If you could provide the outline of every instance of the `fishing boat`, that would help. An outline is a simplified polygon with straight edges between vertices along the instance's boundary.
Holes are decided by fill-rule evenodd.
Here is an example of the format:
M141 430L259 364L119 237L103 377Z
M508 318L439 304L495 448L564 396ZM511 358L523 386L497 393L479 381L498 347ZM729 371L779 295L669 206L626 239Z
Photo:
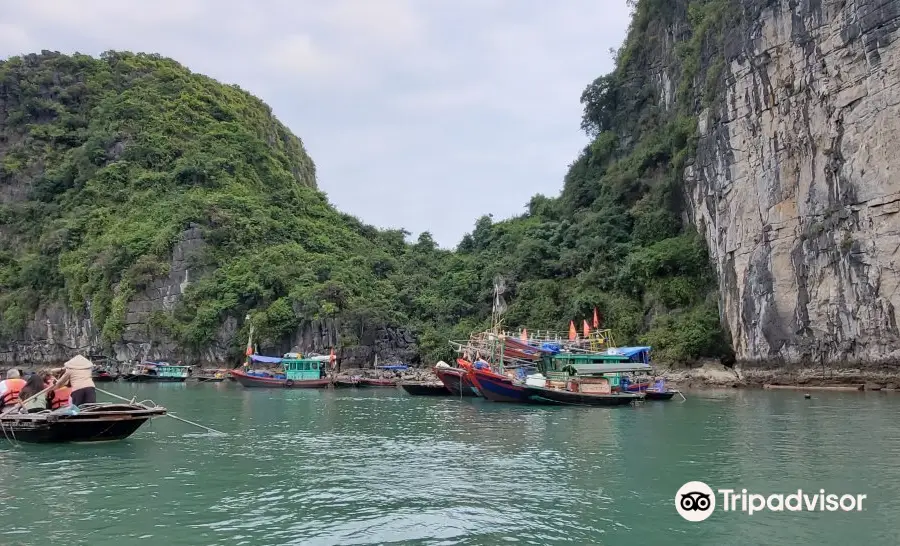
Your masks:
M92 379L95 383L110 382L114 382L118 380L121 374L113 374L107 369L103 367L95 367L92 373Z
M189 375L190 367L181 365L173 365L166 362L145 362L136 366L122 377L125 382L182 382L186 381Z
M21 442L38 443L92 442L119 440L127 438L151 418L164 415L168 411L163 407L148 407L136 404L116 403L101 403L78 406L77 412L67 408L51 412L45 411L34 413L13 413L0 415L0 431L8 440Z
M452 367L443 362L439 362L434 368L434 373L445 387L453 396L474 397L480 396L479 392L469 375L468 369Z
M204 383L213 382L224 382L228 376L228 370L220 369L210 369L208 370L201 370L200 373L192 377L198 382Z
M332 383L334 388L354 388L359 386L360 376L350 376L348 377L335 378Z
M253 354L249 357L252 361L272 365L280 365L281 369L272 370L234 369L229 372L243 387L251 388L324 388L331 384L331 380L325 376L325 368L331 358L327 356L321 356L306 358L287 358L267 357Z
M386 378L382 378L360 377L357 384L358 387L396 387L398 382L394 379Z
M585 387L585 383L577 383L567 388L560 389L541 386L525 385L525 392L530 402L544 404L588 406L617 406L628 405L643 398L643 394L629 393L603 393L585 392L578 390Z
M530 399L523 385L514 381L513 377L493 371L484 361L476 361L469 374L480 394L486 399L495 402L520 403L528 403Z
M400 383L401 388L411 395L416 396L449 396L451 393L443 383L439 382L424 382L406 381Z
M628 392L622 387L627 385L625 374L649 371L650 365L642 361L633 361L626 355L611 351L601 353L583 352L548 352L542 355L538 368L540 373L528 375L523 385L529 401L542 404L576 405L583 406L614 406L627 405L644 398L643 392Z

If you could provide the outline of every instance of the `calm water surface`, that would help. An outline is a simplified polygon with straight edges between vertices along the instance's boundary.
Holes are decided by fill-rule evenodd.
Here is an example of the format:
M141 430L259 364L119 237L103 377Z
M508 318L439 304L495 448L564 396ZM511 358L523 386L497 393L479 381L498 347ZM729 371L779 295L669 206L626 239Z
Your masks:
M101 385L104 389L161 403L172 411L228 433L221 438L168 418L156 419L123 443L42 446L1 444L0 457L0 545L92 544L97 545L441 544L815 544L900 544L900 395L883 393L814 393L811 401L794 392L710 391L689 393L687 402L648 403L632 408L552 408L503 405L477 400L412 398L400 390L244 390L233 384ZM682 484L690 480L766 494L804 490L868 495L863 512L734 514L717 511L703 523L686 523L674 510L674 494Z

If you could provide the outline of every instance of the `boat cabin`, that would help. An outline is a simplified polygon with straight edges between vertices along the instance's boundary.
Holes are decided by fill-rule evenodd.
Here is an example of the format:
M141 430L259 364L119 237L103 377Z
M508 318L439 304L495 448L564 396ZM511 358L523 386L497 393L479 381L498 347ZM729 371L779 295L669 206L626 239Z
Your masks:
M649 374L652 369L649 363L633 361L629 355L611 351L600 353L560 353L543 355L538 367L540 372L550 380L565 381L565 377L574 375L580 378L604 378L612 391L618 390L626 374L637 372L645 372Z
M295 381L312 380L317 380L325 376L324 369L328 361L318 358L308 358L306 359L283 359L281 363L283 367L284 375L286 379Z

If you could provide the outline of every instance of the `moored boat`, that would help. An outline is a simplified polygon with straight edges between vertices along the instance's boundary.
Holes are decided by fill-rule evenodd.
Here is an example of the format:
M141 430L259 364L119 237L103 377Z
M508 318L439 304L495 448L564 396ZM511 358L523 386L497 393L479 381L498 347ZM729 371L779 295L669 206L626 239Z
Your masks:
M362 387L397 387L397 381L393 379L387 378L380 378L360 377L358 380L357 386Z
M349 377L345 377L337 378L332 381L333 388L354 388L359 386L359 376L351 376Z
M434 368L434 373L453 396L474 397L480 396L478 390L471 378L467 369L451 367L443 362L439 362Z
M664 401L672 399L679 391L675 390L658 391L656 390L649 389L642 392L645 400Z
M166 362L145 362L136 366L129 372L123 376L123 380L129 382L183 382L187 380L190 368L187 366L177 365L173 365Z
M224 382L228 376L228 370L220 369L205 369L207 370L202 370L197 374L192 377L198 382L204 383L211 382Z
M230 371L231 376L237 380L242 386L249 388L326 388L332 381L325 376L325 368L330 357L294 358L286 358L264 357L257 355L251 355L251 360L270 364L280 364L283 369L270 371L248 369L244 370L236 369Z
M524 388L529 401L546 404L589 406L618 406L627 405L643 398L643 394L625 393L602 393L582 392L575 390L560 389L527 385Z
M105 368L99 367L95 367L92 373L92 379L95 383L102 382L114 382L118 380L120 376L119 374L113 374Z
M7 438L20 442L40 443L90 442L120 440L128 437L151 418L167 414L164 407L150 408L139 404L107 403L105 404L86 404L78 407L76 413L69 409L31 413L11 413L0 415L0 428Z
M526 403L530 401L529 397L523 385L517 383L510 377L493 371L486 367L481 368L477 367L473 367L470 374L479 392L485 399L497 402L520 403Z
M408 394L415 396L449 396L451 393L443 383L406 381L399 384Z

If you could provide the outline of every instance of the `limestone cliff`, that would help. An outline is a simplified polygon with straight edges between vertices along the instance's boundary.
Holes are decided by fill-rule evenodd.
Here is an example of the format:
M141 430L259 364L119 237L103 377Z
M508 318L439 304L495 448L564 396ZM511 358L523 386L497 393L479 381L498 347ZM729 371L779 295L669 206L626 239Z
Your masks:
M300 140L278 121L263 102L234 86L224 85L158 55L108 51L99 58L44 52L0 61L0 363L43 364L61 362L76 353L104 354L123 362L141 358L223 363L238 362L252 321L260 350L270 354L292 350L326 352L334 346L350 366L370 363L374 360L415 362L418 356L414 339L390 305L402 277L388 278L405 249L402 233L379 231L335 210L316 187L315 169Z
M900 356L897 310L900 305L900 156L894 148L900 137L900 0L757 0L741 2L742 12L755 15L725 36L726 76L715 105L700 112L699 139L695 163L687 169L688 213L706 238L718 272L721 314L730 331L737 359L749 361L886 361Z

